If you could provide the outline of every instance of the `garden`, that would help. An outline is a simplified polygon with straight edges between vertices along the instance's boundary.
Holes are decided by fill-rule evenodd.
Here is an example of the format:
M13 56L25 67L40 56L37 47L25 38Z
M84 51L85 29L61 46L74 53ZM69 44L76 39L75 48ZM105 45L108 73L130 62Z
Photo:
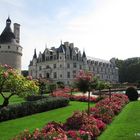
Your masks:
M76 77L74 83L74 87L66 87L62 86L57 87L51 83L49 87L50 91L50 94L44 94L41 89L43 89L44 84L40 84L40 81L34 80L30 77L24 77L10 67L6 65L0 67L0 110L0 139L3 140L67 140L93 140L97 139L101 140L110 139L108 140L123 139L140 139L140 128L138 124L140 123L139 119L140 105L139 101L137 101L138 97L137 91L132 87L128 88L126 94L109 94L109 96L103 96L100 92L99 97L91 96L91 91L95 90L99 90L106 88L110 89L111 85L102 81L99 81L94 75L89 72L80 71ZM86 97L85 94L81 95L72 94L72 90L75 88L81 92L89 94ZM43 85L41 88L40 85Z

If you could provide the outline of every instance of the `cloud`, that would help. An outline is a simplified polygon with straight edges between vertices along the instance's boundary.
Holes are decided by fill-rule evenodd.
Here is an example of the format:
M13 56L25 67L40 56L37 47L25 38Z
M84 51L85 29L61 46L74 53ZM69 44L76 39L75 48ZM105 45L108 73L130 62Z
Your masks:
M89 15L79 17L71 21L67 26L67 30L60 35L63 36L64 40L66 39L73 40L81 49L84 47L88 55L92 56L106 59L110 59L112 57L117 57L121 59L125 59L128 57L139 56L139 54L137 50L140 45L139 39L140 35L140 24L139 15L140 11L139 6L140 6L140 2L136 0L132 2L131 0L119 0L117 1L113 0L111 1L107 1L102 5L96 8L93 13L87 14Z

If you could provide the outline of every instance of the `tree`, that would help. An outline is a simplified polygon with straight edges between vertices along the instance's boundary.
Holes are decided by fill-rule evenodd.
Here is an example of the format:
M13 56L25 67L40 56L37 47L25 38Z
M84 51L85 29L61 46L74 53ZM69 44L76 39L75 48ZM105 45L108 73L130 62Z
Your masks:
M88 92L88 116L90 113L90 93L93 88L95 88L96 84L96 79L94 79L93 74L90 72L86 72L82 70L81 69L77 75L76 74L75 84L78 89L82 92L84 93Z
M123 83L126 82L134 83L140 80L140 72L139 74L140 68L140 57L135 57L133 58L129 58L125 60L121 60L117 59L115 61L116 65L119 69L119 81Z
M108 89L109 89L109 98L111 102L111 87L112 87L111 83L107 82L105 84L105 88Z
M100 90L99 91L99 95L101 98L101 89L102 91L105 87L105 82L103 81L98 80L96 89Z
M49 91L52 95L55 89L56 91L56 84L54 83L49 83L48 86Z
M35 82L36 81L31 80L31 77L28 77L26 78L18 73L18 72L9 66L5 64L6 65L0 65L0 95L3 97L4 101L2 105L2 107L7 106L9 104L9 100L13 95L24 96L30 94L34 94L38 93L38 87ZM5 96L8 94L4 93L7 91L11 93L9 94L7 95L9 96Z

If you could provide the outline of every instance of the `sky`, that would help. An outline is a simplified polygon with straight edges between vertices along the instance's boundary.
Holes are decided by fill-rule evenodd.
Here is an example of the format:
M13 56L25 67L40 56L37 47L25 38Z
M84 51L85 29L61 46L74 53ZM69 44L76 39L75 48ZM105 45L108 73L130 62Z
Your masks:
M67 42L74 43L74 46L79 48L81 51L85 50L87 56L108 60L109 60L113 57L123 60L132 57L140 57L140 0L35 0L0 0L0 34L5 27L6 23L6 19L10 16L12 23L18 23L21 25L20 36L20 43L23 48L22 65L22 70L27 70L29 63L33 56L34 51L35 47L38 55L40 51L43 52L46 46L50 48L54 46L59 47L61 42ZM10 27L13 28L13 26Z

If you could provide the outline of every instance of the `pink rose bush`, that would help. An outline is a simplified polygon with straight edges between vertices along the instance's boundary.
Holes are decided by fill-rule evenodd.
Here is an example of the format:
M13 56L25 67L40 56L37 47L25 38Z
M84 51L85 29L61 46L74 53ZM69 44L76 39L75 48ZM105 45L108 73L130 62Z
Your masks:
M97 103L96 103L95 107L91 108L90 109L91 114L96 118L98 118L102 120L104 122L108 124L112 122L113 117L119 113L122 109L129 101L126 95L120 94L113 94L111 98L111 102L109 98L105 98L105 99L100 101Z
M84 102L88 102L88 97L84 95L72 95L68 93L64 92L61 88L61 90L54 91L52 95L52 96L57 97L63 97L68 98L73 101L79 101ZM91 95L90 100L90 102L96 102L96 97L92 97Z
M86 111L78 111L74 112L72 116L68 118L64 124L62 124L54 122L48 123L42 130L36 129L35 130L33 133L31 133L27 130L26 130L22 133L14 138L13 140L89 140L87 139L93 140L97 138L102 132L106 127L107 124L111 123L111 120L112 122L114 116L118 114L122 109L129 101L127 97L128 96L126 96L122 94L113 94L111 98L111 100L108 98L106 98L96 103L95 107L90 108L90 110L91 112L89 116Z
M33 133L30 133L29 130L26 130L22 133L14 138L12 139L15 140L68 140L67 137L66 133L65 132L62 128L62 125L59 123L53 122L51 122L47 124L42 130L36 129L35 130Z

